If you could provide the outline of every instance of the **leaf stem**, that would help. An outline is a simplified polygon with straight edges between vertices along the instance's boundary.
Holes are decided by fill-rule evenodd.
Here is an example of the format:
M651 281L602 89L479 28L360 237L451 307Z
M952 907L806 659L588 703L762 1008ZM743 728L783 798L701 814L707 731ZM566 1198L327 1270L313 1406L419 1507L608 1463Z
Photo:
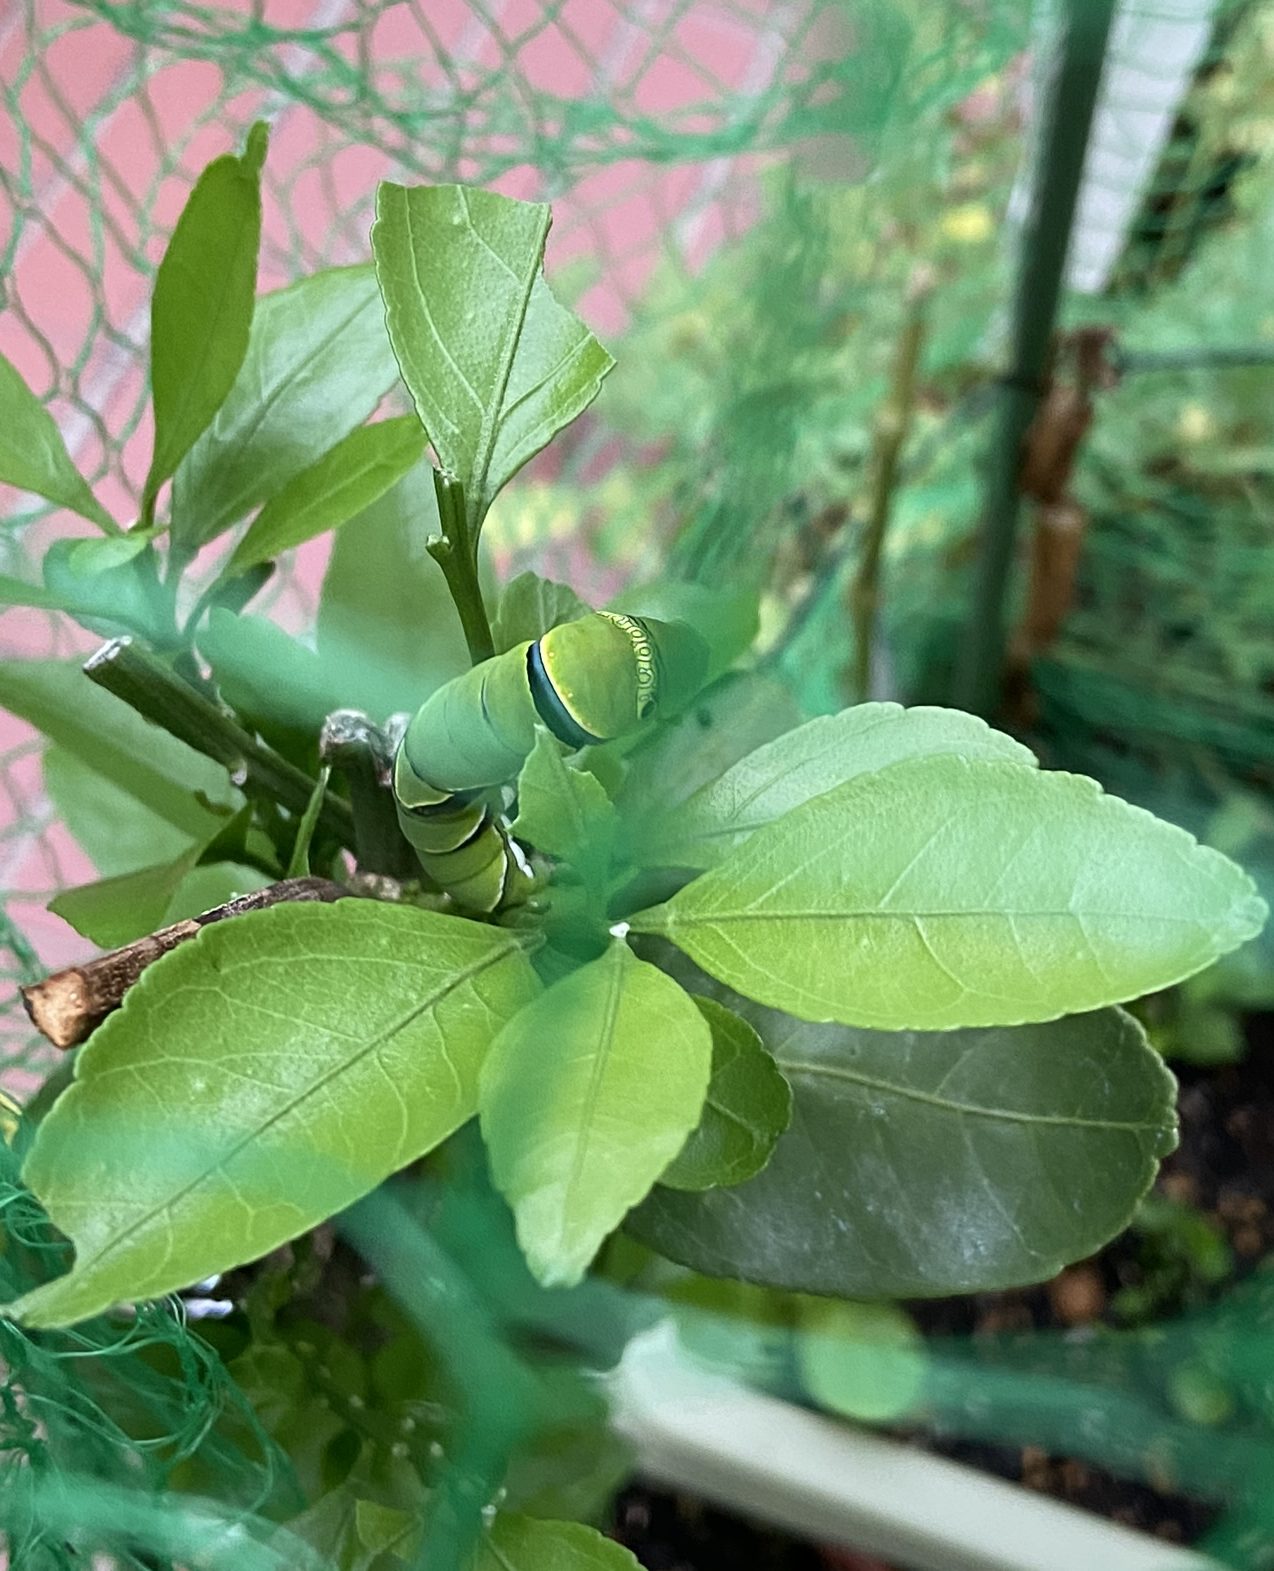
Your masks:
M427 549L442 569L459 616L472 664L476 665L495 656L495 645L479 579L477 547L481 520L471 527L467 518L463 484L452 474L436 469L433 475L442 532L440 537L429 542Z
M279 804L300 819L316 790L314 781L244 729L212 701L173 673L161 660L125 635L104 645L84 664L85 675L193 749L223 764L248 796ZM330 796L324 802L319 821L344 847L354 848L354 821L349 805Z

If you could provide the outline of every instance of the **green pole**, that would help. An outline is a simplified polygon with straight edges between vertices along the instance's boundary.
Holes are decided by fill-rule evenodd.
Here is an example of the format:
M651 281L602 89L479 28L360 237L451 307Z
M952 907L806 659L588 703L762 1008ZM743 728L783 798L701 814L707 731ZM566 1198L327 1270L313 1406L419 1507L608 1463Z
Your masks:
M956 674L955 698L963 708L993 718L999 706L1007 637L1006 598L1020 508L1018 480L1024 439L1044 393L1069 244L1115 0L1062 0L1063 35L1046 105L1030 212L1023 241L1013 312L1010 368L1000 384L998 419L989 463L972 610Z

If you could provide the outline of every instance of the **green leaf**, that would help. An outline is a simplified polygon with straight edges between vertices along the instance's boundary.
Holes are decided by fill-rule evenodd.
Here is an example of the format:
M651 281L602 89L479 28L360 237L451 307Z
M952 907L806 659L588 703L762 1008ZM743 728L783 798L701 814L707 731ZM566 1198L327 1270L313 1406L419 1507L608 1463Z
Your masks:
M693 998L712 1032L712 1067L702 1118L678 1155L660 1177L660 1183L678 1189L695 1191L741 1183L761 1170L792 1117L791 1091L753 1026L712 998Z
M670 865L701 868L713 867L757 830L793 809L859 775L873 772L905 759L942 754L1007 761L1034 768L1037 760L1027 748L975 717L959 711L929 707L904 708L894 703L866 703L804 724L742 758L720 777L704 785L686 802L649 830L654 842L646 854L663 856Z
M405 382L441 465L463 481L471 533L475 533L493 498L517 470L592 401L614 362L581 321L554 298L540 271L551 212L546 204L519 202L492 192L453 185L407 188L384 181L378 188L372 247L390 338Z
M425 539L439 528L430 468L423 464L337 533L321 595L317 632L318 652L328 669L340 672L345 702L381 720L394 711L414 712L438 685L470 667L459 619L440 567L425 550Z
M244 156L226 155L215 160L201 173L181 213L158 270L151 303L150 369L155 428L153 456L143 492L143 513L219 409L235 381L245 357L253 313L261 219L260 172L268 133L260 122L250 130Z
M268 887L272 880L258 868L235 862L222 860L197 865L182 879L163 914L161 925L167 925L199 915L236 898Z
M566 860L585 870L603 872L608 863L617 828L617 816L604 788L594 775L574 767L567 761L561 744L543 726L536 726L536 742L518 779L518 815L511 829L514 834L549 855Z
M225 571L229 576L268 560L346 522L373 503L420 461L424 453L425 437L413 416L403 416L355 429L313 464L292 478L263 508L238 544Z
M125 565L143 552L159 531L153 528L135 528L123 535L114 535L104 539L90 539L73 542L67 561L72 573L82 578L94 577Z
M617 803L625 820L635 857L645 858L646 822L652 819L664 820L708 783L754 749L782 735L800 722L800 713L788 690L772 679L750 672L728 675L700 694L691 706L673 720L658 727L650 739L632 752L631 766Z
M535 1275L546 1286L569 1286L579 1281L604 1238L659 1177L699 1119L708 1082L712 1047L710 1030L690 999L676 983L616 941L604 955L561 980L500 1032L483 1067L480 1093L482 1132L490 1154L494 1181L514 1209L519 1242Z
M386 1506L374 1501L359 1498L355 1506L355 1528L361 1546L372 1556L391 1553L403 1560L413 1559L421 1531L421 1519L419 1514Z
M891 1303L847 1302L810 1299L800 1302L798 1318L797 1365L802 1385L818 1405L857 1422L897 1422L914 1413L925 1382L926 1361L922 1336L907 1313Z
M630 1551L582 1523L545 1520L504 1513L497 1516L478 1547L471 1571L641 1571L641 1567Z
M115 949L173 923L190 918L241 895L266 887L270 880L255 869L226 861L195 866L201 848L196 844L173 861L144 868L61 892L49 904L48 909L102 949Z
M952 756L929 756L856 778L757 831L723 863L683 889L666 904L631 919L634 930L666 935L712 975L745 995L805 1019L897 1029L933 1029L1042 1020L1159 990L1194 973L1261 930L1267 911L1245 872L1185 832L1111 796L1086 778Z
M0 607L20 607L45 610L60 610L64 608L61 600L46 589L0 573Z
M289 879L302 877L310 875L310 847L322 808L331 774L331 767L325 765L320 772L306 809L299 823L286 875Z
M165 926L165 915L184 878L194 866L199 847L193 847L175 860L61 892L49 904L48 909L98 946L110 951Z
M288 754L313 754L325 716L344 703L343 673L335 661L326 661L264 617L233 613L223 608L214 608L197 638L199 651L208 663L223 699L252 727Z
M112 533L117 528L71 460L54 420L8 359L0 354L0 481L65 507Z
M1163 1157L1175 1145L1174 1081L1132 1018L1116 1008L1026 1027L937 1032L879 1032L793 1021L773 1012L749 1012L793 1089L793 1121L762 1172L740 1187L693 1194L659 1188L629 1222L639 1237L668 1256L710 1275L728 1275L783 1288L844 1297L912 1297L983 1291L1049 1279L1065 1264L1088 1255L1126 1226Z
M8 1310L32 1325L69 1325L121 1300L153 1297L259 1256L353 1202L390 1174L424 1154L475 1113L478 1069L492 1035L539 991L523 945L514 934L428 911L346 899L335 904L280 905L211 926L152 965L80 1052L75 1081L42 1124L23 1175L77 1251L72 1273L30 1293Z
M100 542L62 539L51 543L41 563L45 587L66 611L91 630L111 637L123 632L139 633L154 643L172 631L172 612L157 574L154 553L146 551L148 531L132 531L126 536L113 536ZM87 545L126 545L141 535L140 550L128 553L125 561L85 573L79 569L81 548Z
M197 837L174 826L62 747L46 747L42 762L44 785L61 821L103 877L115 877L174 859L194 844ZM229 821L209 817L208 827Z
M162 818L165 822L193 838L209 838L240 801L226 770L142 718L126 704L92 682L75 662L43 661L9 662L0 668L0 703Z
M502 591L492 623L492 632L497 653L502 653L522 642L537 640L552 627L587 615L591 608L568 586L543 578L532 572L523 572L510 581Z
M260 298L256 304L245 360L224 403L175 472L173 493L174 535L183 542L197 546L208 542L278 492L333 445L366 420L399 375L384 327L384 311L371 265L327 269Z

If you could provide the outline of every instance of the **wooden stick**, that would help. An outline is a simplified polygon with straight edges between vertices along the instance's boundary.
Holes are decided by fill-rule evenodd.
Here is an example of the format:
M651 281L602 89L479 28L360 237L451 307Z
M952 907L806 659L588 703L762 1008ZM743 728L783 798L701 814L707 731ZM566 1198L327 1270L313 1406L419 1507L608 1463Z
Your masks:
M121 1004L126 993L147 966L180 944L196 936L204 926L284 902L334 901L350 893L341 886L324 878L308 877L279 882L167 927L80 966L64 969L21 989L23 1003L35 1027L56 1047L66 1050L84 1041L101 1021Z

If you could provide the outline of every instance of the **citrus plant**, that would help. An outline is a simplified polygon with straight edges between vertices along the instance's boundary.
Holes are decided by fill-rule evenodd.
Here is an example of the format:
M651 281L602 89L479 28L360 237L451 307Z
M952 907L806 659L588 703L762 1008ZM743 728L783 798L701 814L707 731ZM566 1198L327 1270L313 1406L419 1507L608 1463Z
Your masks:
M481 527L506 482L596 397L612 359L542 275L549 208L463 187L380 187L369 265L330 270L255 299L263 131L197 181L159 268L152 305L153 453L136 520L122 526L96 499L17 371L0 366L0 478L85 517L100 533L51 547L40 584L0 581L3 602L62 611L112 641L87 663L17 662L0 675L0 700L46 734L48 791L105 876L52 903L86 937L114 949L252 890L256 908L188 925L95 1027L26 1155L23 1178L76 1249L73 1269L7 1306L26 1326L59 1327L232 1270L300 1237L476 1122L531 1273L547 1288L578 1284L617 1228L698 1271L782 1288L865 1299L986 1289L1047 1278L1124 1227L1175 1137L1173 1081L1122 1002L1170 986L1255 935L1266 915L1248 877L1224 856L1079 777L1042 770L1019 742L958 711L870 702L804 722L753 663L749 597L661 581L594 609L564 586L523 574L489 606ZM248 608L284 552L336 532L313 641L302 643ZM289 884L320 876L338 885L321 900L288 900Z

